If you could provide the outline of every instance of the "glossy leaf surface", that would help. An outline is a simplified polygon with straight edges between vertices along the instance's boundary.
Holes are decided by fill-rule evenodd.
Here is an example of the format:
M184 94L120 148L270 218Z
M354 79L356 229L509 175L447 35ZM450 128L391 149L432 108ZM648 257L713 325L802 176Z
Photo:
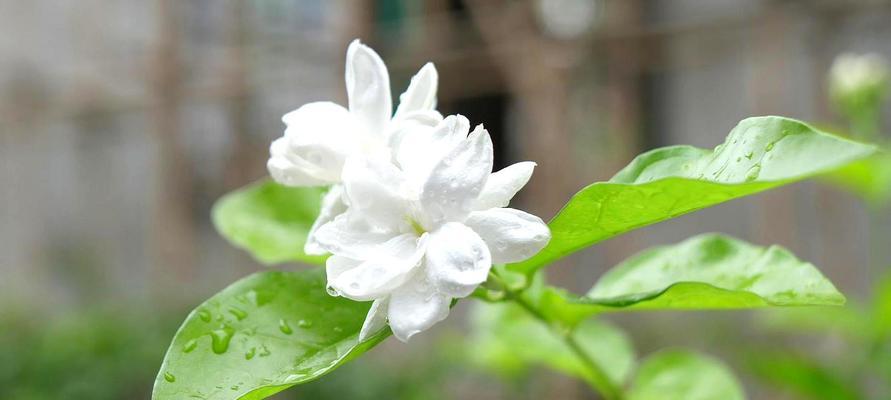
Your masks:
M800 260L788 251L778 246L760 247L732 238L716 234L704 234L674 245L653 248L634 256L607 272L585 296L578 298L551 287L541 295L540 301L549 312L571 325L587 316L601 312L638 310L717 309L749 308L770 306L843 305L846 298L811 264Z
M296 384L316 379L374 346L389 335L388 328L361 344L357 339L370 303L361 303L330 296L326 293L324 271L320 269L295 272L268 271L252 275L235 283L208 300L189 315L175 336L156 379L152 398L157 400L193 398L213 400L218 399L262 399Z
M757 117L743 120L732 130L724 143L711 151L688 146L676 146L657 149L640 155L609 181L595 183L579 191L550 222L552 239L542 251L529 260L507 266L513 270L531 273L555 260L593 244L628 231L741 197L810 177L867 157L876 151L873 147L821 132L802 122L780 117Z

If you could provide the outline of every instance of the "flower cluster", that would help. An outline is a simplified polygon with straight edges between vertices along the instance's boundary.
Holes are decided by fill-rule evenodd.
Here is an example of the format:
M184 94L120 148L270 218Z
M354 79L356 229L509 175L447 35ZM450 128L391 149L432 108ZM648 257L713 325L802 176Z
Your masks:
M432 64L425 65L412 79L393 115L388 72L383 62L373 50L355 40L347 51L346 75L349 109L330 102L309 103L284 116L285 134L271 144L268 171L277 182L291 186L333 185L323 200L322 210L311 231L304 250L309 254L332 254L326 264L329 293L358 301L374 301L359 336L362 341L388 324L397 338L404 341L447 317L453 299L469 296L487 278L492 265L525 260L538 252L551 239L548 228L539 217L505 206L530 178L536 164L523 161L493 173L493 150L490 135L480 124L471 133L469 120L459 115L444 117L436 111L437 72Z

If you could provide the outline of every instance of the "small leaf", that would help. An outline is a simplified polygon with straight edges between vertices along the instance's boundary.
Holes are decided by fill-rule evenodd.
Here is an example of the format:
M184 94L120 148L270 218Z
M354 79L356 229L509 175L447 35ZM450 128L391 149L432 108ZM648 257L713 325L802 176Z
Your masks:
M474 333L468 346L473 360L498 372L514 375L525 371L535 364L545 365L556 370L588 381L592 379L584 365L555 332L545 324L533 318L518 306L508 303L476 303L473 312L473 323ZM620 386L627 378L634 364L635 355L629 339L621 330L604 321L586 320L571 333L588 355L601 365L606 366L606 372L615 385Z
M296 272L269 271L252 275L233 284L208 300L191 313L176 334L163 362L154 386L153 400L191 398L212 399L261 399L295 385L316 379L370 349L389 335L388 329L363 342L358 342L358 334L370 305L328 295L325 288L325 276L322 268Z
M807 178L816 174L835 169L873 154L876 148L821 132L801 122L780 117L757 117L743 120L730 133L725 142L712 151L686 146L674 146L654 150L639 156L609 181L595 183L578 192L550 222L552 238L548 245L534 257L523 262L509 265L511 269L529 274L549 263L588 246L631 230L754 193Z
M641 366L635 378L628 396L628 400L729 400L744 399L745 396L738 382L729 369L722 363L712 357L685 350L667 350L648 357Z
M788 251L778 246L764 247L755 246L733 238L715 234L704 234L674 245L653 248L634 256L607 272L584 297L578 298L551 287L541 295L540 303L551 313L570 325L589 315L601 312L664 309L728 309L772 306L843 305L846 299L812 264L801 261Z
M296 261L314 264L324 264L325 257L307 255L302 251L309 230L318 214L324 190L320 188L294 188L281 185L269 180L263 180L228 194L219 200L215 205L212 212L212 218L217 230L235 246L247 250L261 263L268 264Z

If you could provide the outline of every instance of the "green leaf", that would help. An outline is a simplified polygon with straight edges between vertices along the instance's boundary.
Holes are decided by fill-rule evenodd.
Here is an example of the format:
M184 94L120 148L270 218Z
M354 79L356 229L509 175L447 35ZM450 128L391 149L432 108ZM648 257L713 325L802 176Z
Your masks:
M850 164L844 167L831 172L824 177L826 181L836 186L853 193L876 206L885 206L891 199L891 154L883 152L873 156Z
M744 399L745 396L739 384L729 369L722 363L712 357L685 350L669 350L660 352L647 358L640 368L630 390L628 400L729 400Z
M475 304L472 319L474 333L468 346L472 360L501 374L514 375L524 372L534 365L543 365L590 382L593 378L584 365L557 334L541 321L535 319L519 307L510 303L480 303ZM605 372L618 387L626 380L634 364L635 355L631 343L623 331L604 321L587 320L573 331L572 335L589 356L599 364L607 367Z
M357 338L370 304L356 302L328 295L325 288L325 276L322 268L296 272L269 271L252 275L235 283L208 300L191 313L175 335L156 379L152 398L156 400L193 398L208 399L261 399L294 385L316 379L368 350L389 335L388 328L360 344Z
M650 249L634 256L608 271L584 297L578 298L552 287L543 293L540 300L549 313L560 316L563 321L571 324L589 315L601 312L664 309L728 309L772 306L843 305L846 299L812 264L801 261L788 251L778 246L760 247L732 238L716 234L705 234L688 239L678 244Z
M307 255L302 251L309 230L318 214L324 190L320 188L294 188L281 185L269 180L262 180L226 195L215 204L212 213L212 219L218 231L235 246L248 251L261 263L268 264L296 261L314 264L324 264L325 257Z
M677 146L658 149L640 155L608 182L595 183L578 192L550 222L552 238L548 245L534 257L524 262L508 265L512 270L530 273L570 253L625 232L730 200L807 178L813 175L835 169L873 154L876 148L819 131L801 122L780 117L758 117L742 120L730 133L725 142L712 151L686 146Z
M748 353L746 364L753 373L763 381L771 385L799 394L808 399L834 400L839 399L861 399L865 398L855 384L843 378L847 373L836 365L834 369L823 365L814 360L789 353L778 352L777 350L763 349L763 351Z

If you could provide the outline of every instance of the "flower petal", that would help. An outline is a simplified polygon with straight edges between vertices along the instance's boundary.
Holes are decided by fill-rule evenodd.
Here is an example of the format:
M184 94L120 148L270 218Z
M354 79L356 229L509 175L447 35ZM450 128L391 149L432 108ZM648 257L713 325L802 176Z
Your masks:
M361 264L361 261L356 260L346 257L336 255L329 257L326 261L326 273L328 285L328 292L332 295L340 295L332 288L330 283L334 281L343 273L357 267Z
M426 110L434 110L436 103L436 97L438 82L438 74L435 66L431 63L426 63L412 79L406 91L400 95L400 103L395 113L394 118L399 118L411 112Z
M399 131L401 139L393 149L396 161L404 172L408 181L419 191L433 167L449 152L466 139L469 131L469 121L461 115L455 115L447 117L437 124L433 126L420 122L413 125L407 125Z
M487 131L480 124L471 134L448 153L434 166L429 175L424 181L420 196L423 218L419 222L427 228L434 227L444 221L461 221L472 209L492 170L493 160L493 149L491 139Z
M474 231L485 241L491 254L493 263L499 264L523 261L538 253L550 240L550 231L546 224L538 217L519 210L507 208L494 208L484 211L475 211L470 214L464 224Z
M460 298L468 296L480 284L486 280L491 267L492 261L488 247L478 234L463 224L451 222L444 225L430 234L425 259L426 270L428 278L439 292L454 298Z
M342 198L344 191L342 185L333 185L324 196L322 202L320 212L309 231L304 247L304 253L311 255L322 255L327 253L315 239L315 232L323 225L333 220L333 219L347 210L347 206Z
M414 234L403 234L392 239L375 249L375 253L357 267L342 272L334 281L328 283L336 292L343 296L356 301L367 301L384 297L409 279L414 268L418 266L424 255L426 236L419 239Z
M407 216L409 207L402 193L404 180L402 172L388 160L378 160L366 158L352 158L347 161L342 174L347 199L351 210L363 216L375 229L393 231L399 230L408 226Z
M385 298L381 299L378 299L373 302L360 331L358 340L361 342L369 338L386 326L387 320L387 313L389 305L389 298Z
M386 126L390 119L392 111L392 103L388 71L384 63L377 53L356 39L348 46L345 76L349 103L349 110L363 122L369 134L383 138Z
M448 316L451 299L447 296L438 293L422 273L416 273L408 282L393 292L390 298L388 310L389 323L395 337L405 343L414 335L428 329L438 322L443 320Z
M514 164L490 175L474 206L474 210L486 210L491 208L506 207L517 192L524 187L529 180L537 163L527 161Z
M288 146L288 138L283 137L273 141L270 147L270 157L267 163L267 169L274 181L280 184L288 186L321 186L330 184L329 180L318 177L325 175L324 171L294 155L289 153Z
M336 217L331 221L321 226L315 231L314 238L320 248L333 254L359 260L365 260L368 255L373 253L376 247L395 237L398 233L378 229L365 218L352 210L348 211Z
M282 118L287 126L284 137L274 141L270 149L271 156L268 166L273 177L280 176L282 180L294 183L302 183L297 174L301 172L305 176L324 183L336 183L340 181L341 172L345 159L359 150L357 137L361 136L362 127L358 122L345 108L330 102L316 102L307 104L287 114Z

